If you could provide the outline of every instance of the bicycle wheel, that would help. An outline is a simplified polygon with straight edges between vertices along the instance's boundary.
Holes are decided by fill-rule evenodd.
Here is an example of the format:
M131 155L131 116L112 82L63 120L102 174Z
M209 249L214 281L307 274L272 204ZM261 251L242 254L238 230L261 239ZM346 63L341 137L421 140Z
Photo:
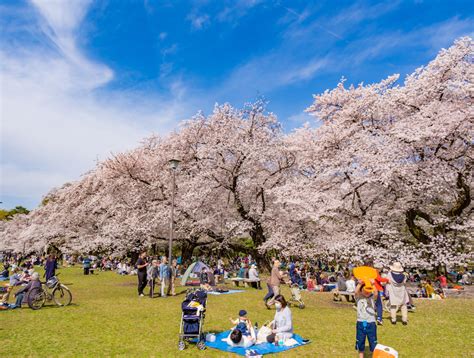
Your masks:
M33 288L28 295L27 299L28 305L31 309L36 310L40 310L38 309L42 308L45 303L46 299L45 291L41 288Z
M70 304L72 300L72 295L68 288L60 283L53 291L52 294L54 302L59 306L66 306Z

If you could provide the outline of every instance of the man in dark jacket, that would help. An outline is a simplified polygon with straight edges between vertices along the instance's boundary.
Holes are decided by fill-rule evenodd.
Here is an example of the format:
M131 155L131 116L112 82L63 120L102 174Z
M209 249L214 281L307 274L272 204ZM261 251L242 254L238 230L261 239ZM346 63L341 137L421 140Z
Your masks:
M146 287L147 283L147 268L148 264L146 260L146 256L147 254L146 252L142 252L137 261L136 264L138 280L138 295L141 297L145 296L144 295L144 288Z
M45 264L45 278L47 282L51 277L55 276L55 271L57 268L57 263L56 259L54 255L49 255Z

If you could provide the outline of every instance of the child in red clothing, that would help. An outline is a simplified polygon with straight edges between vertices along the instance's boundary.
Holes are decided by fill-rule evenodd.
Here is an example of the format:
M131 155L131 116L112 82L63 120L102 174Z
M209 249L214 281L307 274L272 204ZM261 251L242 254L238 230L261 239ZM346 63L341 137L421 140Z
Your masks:
M382 299L383 301L384 290L383 285L388 282L388 278L382 278L380 275L379 271L377 269L377 277L374 281L374 285L377 290L376 302L377 320L377 325L383 325L383 304Z

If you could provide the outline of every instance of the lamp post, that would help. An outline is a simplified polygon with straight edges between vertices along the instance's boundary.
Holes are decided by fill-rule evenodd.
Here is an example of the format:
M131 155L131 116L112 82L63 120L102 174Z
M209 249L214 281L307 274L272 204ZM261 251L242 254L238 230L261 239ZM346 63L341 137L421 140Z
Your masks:
M176 159L172 159L168 162L170 168L172 172L172 183L171 206L170 223L169 244L169 251L168 264L170 276L170 281L172 278L172 244L174 232L174 214L175 192L175 177L180 161Z

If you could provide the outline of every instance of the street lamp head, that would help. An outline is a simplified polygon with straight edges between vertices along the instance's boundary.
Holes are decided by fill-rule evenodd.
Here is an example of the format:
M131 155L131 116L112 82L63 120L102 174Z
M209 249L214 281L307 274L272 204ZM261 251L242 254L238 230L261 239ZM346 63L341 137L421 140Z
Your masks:
M169 165L171 169L176 170L178 168L180 161L181 160L176 159L172 159L168 161Z

